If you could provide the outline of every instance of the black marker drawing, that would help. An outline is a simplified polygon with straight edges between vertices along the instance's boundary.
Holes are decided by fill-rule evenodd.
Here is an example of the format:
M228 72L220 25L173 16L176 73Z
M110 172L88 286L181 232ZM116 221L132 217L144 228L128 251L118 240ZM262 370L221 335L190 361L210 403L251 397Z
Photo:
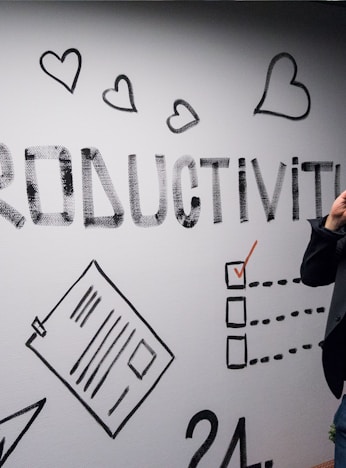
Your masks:
M268 319L270 318L260 320L256 319L251 320L249 323L250 326L265 325L269 325L274 319L278 322L283 322L287 316L291 316L292 318L296 318L300 316L300 311L295 310L288 314L281 314L272 319ZM246 325L246 318L243 324L239 324L237 320L233 323L229 322L226 317L226 323L228 327L233 327L235 328ZM325 313L326 308L324 306L320 306L315 309L317 314ZM311 315L315 312L313 308L308 308L303 311L306 315Z
M96 261L92 261L80 277L71 287L44 320L40 320L36 317L32 325L35 331L26 344L65 385L104 429L110 437L114 438L155 387L174 359L173 354L150 326L140 315L133 306L105 274Z
M198 124L200 120L199 116L190 104L186 101L182 99L177 99L174 103L173 108L175 113L168 117L166 121L168 127L172 132L177 134L181 133ZM182 125L179 121L182 117L178 110L178 106L184 111L188 110L189 116L190 119L192 115L192 120L190 120L186 123ZM177 124L173 126L173 121L177 122Z
M67 90L73 94L80 74L82 63L82 58L80 52L74 48L70 48L64 52L60 58L54 51L45 51L40 58L40 66L45 73L64 86Z
M297 354L298 349L309 350L313 349L313 344L309 343L305 343L300 346L286 349L285 352L278 353L271 356L267 355L260 357L249 357L249 351L248 336L246 332L246 326L248 325L252 327L262 325L267 327L272 323L284 323L287 314L280 314L273 318L255 319L248 320L248 310L247 297L245 295L231 296L226 298L226 327L230 329L238 329L242 334L227 335L226 346L226 367L233 370L246 368L248 365L252 366L258 363L266 364L272 360L276 361L280 361L287 355ZM256 240L245 261L226 262L225 267L225 281L227 289L236 292L236 290L244 290L247 288L246 279L246 267L253 250L257 243ZM298 276L290 280L283 278L275 281L271 280L261 282L255 281L248 284L249 288L259 287L268 288L275 286L283 287L291 283L298 286L302 281ZM314 315L312 308L305 308L304 314L310 316ZM301 314L296 310L290 313L291 318L296 318ZM325 313L325 307L321 306L316 309L317 314ZM240 273L234 265L241 266Z
M122 224L124 217L124 211L120 200L114 188L112 181L100 152L97 148L85 148L81 150L82 156L83 204L84 226L86 227L105 227L109 228L118 227ZM107 216L94 216L94 209L93 181L92 172L92 167L94 167L105 193L113 209L114 214Z
M271 202L270 200L267 191L260 169L257 159L256 158L251 161L253 166L255 176L258 188L263 206L265 212L266 218L268 222L275 219L275 214L281 191L283 183L286 168L286 164L280 163L278 173L274 190Z
M316 212L310 216L320 217L322 204L322 185L321 172L332 172L335 166L334 181L334 187L335 199L341 192L341 168L340 164L336 164L332 161L304 161L299 165L299 158L295 156L292 159L291 177L292 211L292 220L296 221L300 219L300 210L299 169L303 172L312 172L314 176L314 193ZM281 190L285 177L286 167L288 165L280 161L274 193L271 202L269 199L266 187L261 174L258 158L253 158L251 162L256 181L266 216L268 222L275 219L275 214L277 207ZM238 174L239 208L239 218L241 223L249 221L248 210L248 199L247 192L248 184L246 162L246 158L238 158L238 165L239 169ZM306 190L301 192L306 196Z
M10 455L15 449L17 445L36 419L45 404L46 400L45 398L1 420L0 421L0 467L2 467Z
M251 288L260 287L258 286L266 287L270 287L276 284L281 285L287 285L289 281L290 280L285 279L280 279L273 281L273 280L261 282L257 281L250 282L248 285ZM295 284L300 284L301 282L301 278L299 277L293 277L290 281Z
M196 452L189 463L188 468L196 468L201 460L203 458L214 442L218 431L218 419L214 412L207 410L202 410L194 415L191 419L186 430L185 438L192 438L194 430L198 423L205 420L210 423L210 430L205 440ZM220 465L220 468L227 468L231 460L238 442L239 444L239 468L261 468L262 466L261 462L251 465L247 465L246 423L245 417L240 417L237 424L223 460ZM269 460L264 463L264 468L273 468L273 460Z
M14 174L13 161L10 153L8 149L5 145L0 143L0 190L4 189L11 184L14 178ZM21 228L25 223L25 217L18 211L13 207L4 201L0 199L0 213L17 228Z
M36 146L25 148L25 159L26 191L32 220L35 225L60 226L69 226L74 220L74 195L72 165L72 156L65 146L48 145L50 146ZM308 196L315 197L316 217L320 217L323 207L323 193L329 193L327 188L332 189L337 196L341 190L341 165L330 161L305 161L299 164L299 157L291 157L291 197L281 197L282 185L287 182L287 163L279 162L273 195L269 197L267 187L257 158L250 160L254 178L264 210L264 214L268 222L274 220L279 203L291 203L291 219L296 222L300 217L300 196ZM81 148L84 227L116 228L122 225L125 213L121 202L113 185L112 177L99 150L94 147ZM229 168L229 158L200 158L199 161L188 155L183 155L176 160L173 168L172 191L175 217L184 228L193 228L198 222L202 205L201 196L191 196L190 214L185 213L183 201L187 199L187 192L191 189L199 189L198 180L198 162L202 170L210 169L212 181L211 192L214 224L223 222L222 210L223 206L220 171ZM135 225L142 227L155 227L165 222L168 213L167 206L168 201L166 160L164 155L155 155L159 191L157 212L147 215L142 213L140 199L140 181L137 175L137 156L131 153L128 157L128 181L131 215ZM52 160L52 174L58 167L62 192L63 204L61 213L43 213L41 207L41 193L36 173L39 160ZM250 221L248 213L248 171L245 158L238 158L239 223ZM0 190L6 189L14 180L13 159L9 150L5 145L0 143ZM95 183L100 182L113 210L109 216L94 216L93 168L96 174ZM0 200L0 215L15 227L20 229L27 221L24 216L7 202ZM314 177L314 186L304 184L304 190L299 190L299 182L301 178L308 179ZM323 187L323 172L333 172L332 177L325 178L330 187ZM189 171L190 187L182 181L185 169ZM61 197L51 188L52 202ZM40 182L46 183L45 179L39 178ZM201 186L201 193L206 193ZM43 201L49 203L49 198ZM314 204L309 203L312 209Z
M186 430L185 438L192 438L194 430L197 425L200 421L205 420L209 421L210 425L210 430L205 440L199 448L195 453L190 462L187 468L195 468L206 453L212 445L216 437L218 429L218 420L216 416L212 411L208 410L202 410L194 415L191 419Z
M309 92L306 86L300 82L296 80L297 72L297 65L293 56L284 52L277 55L271 60L267 73L264 91L262 98L254 110L254 114L265 114L282 117L292 120L301 120L307 117L310 111L311 104L311 100ZM289 61L293 68L291 76L279 77L278 80L284 81L277 83L281 86L279 88L283 91L289 92L293 90L296 93L300 93L303 97L304 101L304 111L298 109L295 114L293 109L291 109L287 112L284 108L289 106L289 101L293 101L291 98L283 101L279 98L283 96L274 96L274 102L278 101L283 109L281 110L271 110L271 108L265 108L264 105L269 105L265 102L269 100L268 95L269 94L271 98L271 92L275 93L273 83L275 80L275 75L274 71L278 67L278 63L284 59ZM302 102L302 97L299 95L295 102ZM286 88L282 88L283 85Z
M175 162L173 173L173 181L172 185L175 215L180 224L187 228L192 228L197 224L200 214L201 206L199 197L191 197L191 210L189 214L186 214L184 210L183 201L181 174L182 170L186 167L189 169L191 188L194 188L198 186L198 179L195 160L188 156L184 156Z
M248 363L252 366L258 363L266 364L267 363L272 359L276 361L282 360L283 359L285 355L281 353L279 353L272 356L267 355L260 358L254 358L250 359ZM313 344L309 343L301 345L301 349L304 350L310 350L313 348ZM298 347L294 347L287 350L289 354L293 354L295 355L298 351ZM322 341L321 343L320 341L317 346L321 346Z
M229 168L229 158L200 158L200 167L212 167L212 185L213 205L214 223L222 222L221 194L220 189L219 168Z
M66 148L59 146L50 146L46 147L30 147L25 150L25 166L27 190L27 194L31 218L35 224L60 226L63 225L68 225L72 223L74 218L74 197L72 171L71 155ZM36 160L40 159L58 160L59 164L63 201L63 211L59 213L42 213L39 188L36 171Z
M315 178L315 189L316 211L316 217L322 217L323 213L322 212L322 196L321 175L321 171L326 172L331 172L333 169L333 162L314 161L316 162L310 162L306 162L302 163L302 170L308 172L314 172ZM335 192L337 192L337 186L336 188L337 180L337 175L336 173L335 184Z
M164 222L167 214L167 187L166 168L165 157L162 155L155 155L158 178L159 192L159 204L157 212L153 215L143 215L141 208L138 177L137 170L137 160L136 155L129 155L128 161L129 183L129 189L131 212L132 218L135 224L144 227L158 226Z
M239 215L241 224L248 221L248 210L247 189L246 166L246 162L245 158L239 158L238 161L239 172L238 173L238 180L239 202Z
M105 103L114 108L118 110L129 112L137 112L137 109L135 105L134 98L133 88L132 84L130 80L126 75L122 74L117 77L114 84L114 87L107 89L103 92L102 97ZM119 105L119 94L120 92L119 85L124 85L120 87L123 90L121 94L121 98L124 99L125 97L126 105Z

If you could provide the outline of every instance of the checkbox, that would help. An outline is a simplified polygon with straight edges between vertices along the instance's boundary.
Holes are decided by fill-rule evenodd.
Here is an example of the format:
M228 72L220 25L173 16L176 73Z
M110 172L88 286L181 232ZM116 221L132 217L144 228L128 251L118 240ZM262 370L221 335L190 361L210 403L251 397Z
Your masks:
M226 360L227 364L227 368L232 369L241 369L247 367L247 340L246 335L241 335L239 336L228 336L227 339Z
M238 328L245 327L247 319L246 308L246 297L228 297L226 304L226 326L232 328Z
M246 273L245 268L239 278L233 268L237 268L237 270L242 270L244 263L243 261L236 261L234 262L229 262L225 264L225 281L228 289L244 289L246 285Z

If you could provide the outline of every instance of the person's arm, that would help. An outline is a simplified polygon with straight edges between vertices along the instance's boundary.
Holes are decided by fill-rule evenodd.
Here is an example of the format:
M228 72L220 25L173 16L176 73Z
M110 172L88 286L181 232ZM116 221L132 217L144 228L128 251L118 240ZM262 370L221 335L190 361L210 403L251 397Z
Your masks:
M302 282L309 286L322 286L334 282L338 263L338 256L345 242L346 208L346 191L344 191L334 202L327 217L320 219L310 220L312 231L310 241L304 255L300 270Z

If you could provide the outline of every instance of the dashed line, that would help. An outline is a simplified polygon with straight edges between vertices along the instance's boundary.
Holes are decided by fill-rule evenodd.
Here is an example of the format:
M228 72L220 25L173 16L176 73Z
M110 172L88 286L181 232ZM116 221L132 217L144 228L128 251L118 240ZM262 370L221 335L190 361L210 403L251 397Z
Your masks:
M306 344L302 346L302 348L307 350L312 348L312 344Z
M255 326L261 324L265 325L269 325L271 323L271 319L267 318L268 319L258 320L253 320L249 322L250 326ZM311 308L305 308L303 312L307 315L312 315L313 313L313 309ZM285 320L286 316L284 315L280 315L276 317L275 318L276 321L281 322ZM319 313L324 313L325 311L325 307L321 306L316 308L316 312ZM290 313L291 316L295 318L299 316L300 312L296 310Z
M264 356L261 358L250 359L249 363L250 365L254 365L258 363L260 363L264 364L270 362L271 359L273 359L277 361L281 360L284 358L284 354L277 354L271 357L269 356ZM300 347L304 350L309 350L313 348L313 344L305 344ZM297 348L289 348L288 353L293 355L296 354L300 350ZM321 346L321 342L317 345Z
M290 281L286 279L280 279L275 282L276 281L265 281L261 283L262 282L257 281L249 283L249 287L252 288L260 286L265 287L270 287L274 285L275 284L277 284L281 286L288 285L286 284ZM300 278L296 277L298 278L293 278L291 281L296 284L302 283L301 282L301 278Z

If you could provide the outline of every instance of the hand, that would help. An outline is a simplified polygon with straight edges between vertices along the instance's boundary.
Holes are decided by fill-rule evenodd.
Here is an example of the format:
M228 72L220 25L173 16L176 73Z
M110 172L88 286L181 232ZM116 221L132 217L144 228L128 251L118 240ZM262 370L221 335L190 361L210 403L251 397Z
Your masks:
M337 230L346 223L346 190L340 194L336 199L332 205L328 216L325 223L325 227L330 230Z

